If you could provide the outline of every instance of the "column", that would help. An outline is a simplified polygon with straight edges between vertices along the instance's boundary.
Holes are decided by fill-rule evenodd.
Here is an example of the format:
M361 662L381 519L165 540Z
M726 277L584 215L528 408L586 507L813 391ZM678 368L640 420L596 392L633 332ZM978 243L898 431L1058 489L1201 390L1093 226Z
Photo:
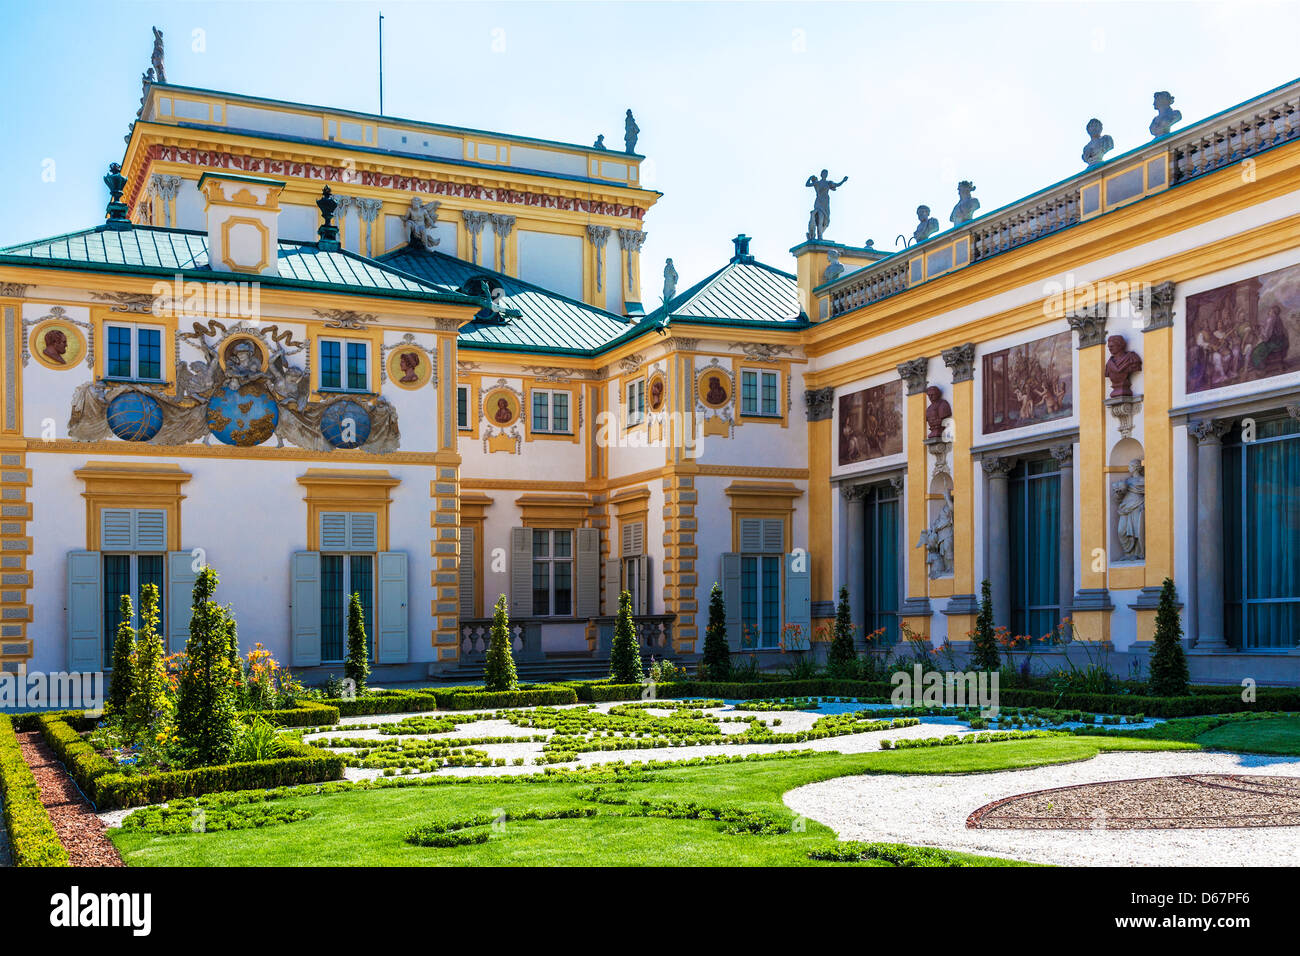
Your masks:
M867 485L849 485L843 491L846 502L847 519L846 538L846 568L844 584L847 588L852 621L856 628L855 642L861 642L865 634L865 499L867 491Z
M475 265L479 265L479 243L480 237L488 221L488 214L483 212L477 212L469 210L462 210L462 216L470 242L469 259Z
M1009 499L1008 476L1015 463L1013 458L988 457L981 460L986 479L986 576L990 582L994 624L1010 626L1011 614L1011 546L1009 530Z
M1079 431L1079 534L1081 553L1080 586L1074 596L1070 614L1078 639L1093 642L1109 641L1112 606L1108 589L1108 561L1106 547L1109 512L1106 478L1106 431L1105 382L1107 302L1100 302L1090 310L1066 316L1071 329L1078 334L1078 379L1076 390Z
M951 639L962 640L973 627L978 608L975 578L974 486L974 464L970 452L973 442L973 383L975 360L975 347L972 342L942 351L944 364L952 371L953 446L952 459L954 526L954 553L953 596L942 610L948 618L948 633Z
M516 216L504 214L491 214L490 220L497 244L497 251L495 265L497 271L506 274L513 274L513 270L507 269L507 240L516 224Z
M899 522L902 535L901 554L905 563L904 590L899 617L912 631L922 634L930 634L929 620L932 613L928 593L928 569L925 549L913 547L929 523L927 503L928 488L927 447L923 439L926 434L925 403L929 358L921 357L897 365L897 369L906 386L903 427L906 438L907 471L903 491L904 520Z
M1058 569L1059 573L1058 596L1062 609L1062 616L1066 616L1074 594L1074 509L1075 501L1073 471L1073 443L1052 446L1051 453L1059 465Z
M1197 494L1196 561L1198 638L1195 647L1197 651L1223 651L1229 649L1224 634L1224 592L1221 440L1232 425L1228 420L1207 420L1188 422L1188 431L1196 440Z

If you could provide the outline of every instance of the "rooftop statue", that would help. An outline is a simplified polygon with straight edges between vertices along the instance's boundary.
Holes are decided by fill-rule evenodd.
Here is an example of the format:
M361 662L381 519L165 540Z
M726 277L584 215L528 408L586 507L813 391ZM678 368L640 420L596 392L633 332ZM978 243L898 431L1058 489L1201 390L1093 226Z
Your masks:
M1086 130L1090 138L1082 153L1082 158L1089 169L1101 165L1104 161L1104 155L1115 147L1111 136L1102 134L1102 122L1098 119L1094 118L1089 120L1086 126Z
M1159 91L1154 93L1153 108L1157 111L1157 115L1152 121L1149 128L1153 137L1160 137L1168 133L1173 126L1182 120L1182 113L1172 107L1174 97L1167 91Z
M822 274L822 282L828 282L837 278L845 272L845 267L840 260L840 255L837 249L831 249L827 251L828 262Z
M958 183L959 201L953 209L950 215L950 222L955 226L968 222L974 217L980 207L980 201L971 195L975 188L973 182L964 180Z
M606 150L607 148L604 142L604 135L600 133L597 137L593 145L593 149Z
M625 140L626 152L630 154L635 153L640 127L636 124L631 108L626 110L625 121Z
M676 295L677 285L679 275L674 265L671 257L667 258L663 272L663 300L666 306Z
M158 83L167 83L164 66L164 49L163 32L152 26L154 42L151 58L151 64Z
M931 216L931 208L923 204L917 207L916 213L918 220L918 224L912 236L912 243L920 243L940 231L940 224L937 218Z
M842 186L848 180L847 175L837 183L828 179L828 170L822 169L819 180L816 176L809 176L804 186L815 189L815 200L810 216L807 233L807 240L822 240L830 221L830 192Z
M421 245L430 251L440 243L440 239L433 231L437 221L439 201L424 202L417 196L413 196L409 208L402 216L401 220L407 232L407 242L412 245Z

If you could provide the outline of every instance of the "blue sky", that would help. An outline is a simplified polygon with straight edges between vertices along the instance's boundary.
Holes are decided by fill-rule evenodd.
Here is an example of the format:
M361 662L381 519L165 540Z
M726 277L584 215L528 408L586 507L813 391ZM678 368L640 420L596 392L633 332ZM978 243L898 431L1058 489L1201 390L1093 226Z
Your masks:
M946 226L958 179L971 178L986 212L1080 170L1086 120L1099 116L1121 152L1147 141L1152 91L1171 90L1188 123L1296 78L1300 4L1094 3L532 3L316 2L279 3L3 2L6 28L0 32L0 76L3 80L0 245L95 225L107 198L100 180L109 161L120 159L157 25L166 34L168 80L177 83L371 112L378 109L376 19L385 14L385 112L391 115L587 144L602 131L611 145L622 146L622 111L631 106L640 126L647 184L666 194L646 220L645 287L655 290L664 256L673 256L685 286L725 262L738 231L754 236L752 250L762 261L793 270L789 248L802 240L813 195L803 181L824 166L850 182L834 195L829 239L856 244L872 237L883 250L915 226L915 206L925 201ZM42 178L53 160L53 182Z

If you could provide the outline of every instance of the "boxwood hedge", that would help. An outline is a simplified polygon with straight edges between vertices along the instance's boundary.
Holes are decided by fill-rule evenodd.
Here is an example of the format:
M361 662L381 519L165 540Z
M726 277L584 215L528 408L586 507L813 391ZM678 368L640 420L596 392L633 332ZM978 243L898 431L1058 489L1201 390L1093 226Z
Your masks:
M69 867L69 858L42 803L38 784L23 756L10 717L0 714L0 795L3 799L3 816L14 866Z

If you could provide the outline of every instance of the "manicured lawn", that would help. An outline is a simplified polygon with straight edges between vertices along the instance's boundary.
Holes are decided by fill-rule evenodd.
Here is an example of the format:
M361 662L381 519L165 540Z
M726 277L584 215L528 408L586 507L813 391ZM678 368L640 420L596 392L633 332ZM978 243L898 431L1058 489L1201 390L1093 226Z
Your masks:
M267 828L197 834L163 835L117 830L110 834L128 864L144 866L312 866L355 865L403 866L550 865L795 866L812 864L806 853L834 841L833 831L812 821L796 821L782 801L783 793L805 784L850 774L987 772L1088 759L1105 750L1199 749L1195 743L1091 737L1065 737L848 755L829 753L804 758L657 770L652 781L629 784L619 797L632 800L689 801L709 807L729 806L767 812L796 823L793 832L761 836L724 834L717 822L622 815L623 807L598 805L579 799L591 786L577 783L472 784L366 791L292 798L279 802L286 808L302 807L313 812L311 819ZM406 845L402 837L418 825L467 819L478 814L598 806L601 815L591 818L506 822L485 844L444 848ZM977 864L1008 865L1004 860L961 857Z
M1235 751L1288 756L1300 756L1300 715L1289 715L1266 719L1228 724L1212 729L1198 736L1196 740L1201 746Z

